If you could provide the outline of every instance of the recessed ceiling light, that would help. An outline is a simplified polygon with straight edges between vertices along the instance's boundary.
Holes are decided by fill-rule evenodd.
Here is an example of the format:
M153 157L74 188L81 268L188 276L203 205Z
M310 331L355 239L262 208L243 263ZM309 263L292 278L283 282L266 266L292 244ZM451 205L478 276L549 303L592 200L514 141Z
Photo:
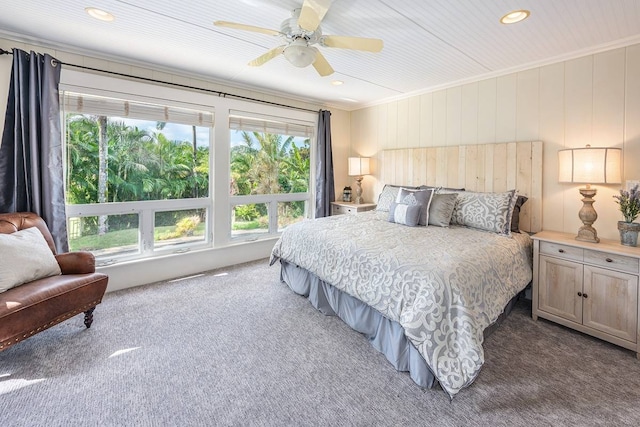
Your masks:
M104 21L109 22L113 21L115 19L114 15L106 11L97 8L91 7L86 7L85 10L90 16L96 19Z
M501 18L500 22L504 24L511 24L515 23L520 22L529 17L531 11L525 10L517 10L508 13Z
M337 86L341 85L345 82L338 80L333 80L331 83L332 85Z

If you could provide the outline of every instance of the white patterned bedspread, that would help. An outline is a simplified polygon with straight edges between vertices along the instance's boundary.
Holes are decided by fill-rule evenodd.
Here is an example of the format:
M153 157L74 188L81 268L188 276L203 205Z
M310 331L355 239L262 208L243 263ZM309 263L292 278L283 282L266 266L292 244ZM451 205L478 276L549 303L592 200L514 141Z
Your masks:
M532 244L529 235L515 233L509 237L462 227L409 227L385 221L389 213L372 211L354 215L342 215L304 221L287 227L272 251L271 262L282 259L306 269L324 281L361 300L403 327L406 335L424 358L444 390L452 397L476 378L484 362L483 331L497 319L510 299L527 286L532 277Z

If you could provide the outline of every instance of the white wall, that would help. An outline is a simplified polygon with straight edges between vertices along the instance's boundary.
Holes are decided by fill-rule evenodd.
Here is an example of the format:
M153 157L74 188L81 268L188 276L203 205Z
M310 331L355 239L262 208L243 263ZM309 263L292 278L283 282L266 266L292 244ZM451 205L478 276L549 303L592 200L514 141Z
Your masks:
M444 146L467 144L542 140L544 145L543 186L543 229L576 233L581 224L577 214L582 204L577 185L558 184L557 179L557 151L562 148L582 147L586 145L624 148L624 179L640 179L640 44L592 55L463 85L358 110L351 113L351 151L360 155L377 157L381 150L392 148ZM618 239L617 222L622 218L612 197L620 185L599 186L595 205L599 218L594 225L600 237ZM365 200L375 200L382 184L375 174L366 178L363 184Z
M127 262L98 269L110 275L108 291L189 275L208 270L267 257L268 257L276 239L269 239L263 241L231 244L223 247L190 252L185 254ZM217 91L318 111L322 106L280 96L223 85L195 76L185 76L176 71L161 70L78 54L46 46L33 45L10 39L0 38L0 46L6 50L16 47L28 51L33 50L40 53L48 53L63 62L103 70ZM331 109L332 134L335 168L338 172L344 171L345 179L336 179L336 195L346 184L346 159L350 144L350 114L346 111ZM11 71L12 55L1 55L0 60L0 125L3 130ZM215 223L215 227L220 230L226 229L226 224ZM224 183L223 188L229 187Z

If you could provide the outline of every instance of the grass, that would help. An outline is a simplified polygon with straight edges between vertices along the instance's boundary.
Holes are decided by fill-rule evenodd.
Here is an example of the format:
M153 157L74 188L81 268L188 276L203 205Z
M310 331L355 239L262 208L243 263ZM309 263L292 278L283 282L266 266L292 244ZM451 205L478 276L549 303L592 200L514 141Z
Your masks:
M136 246L138 245L138 228L114 231L110 231L103 235L91 234L69 240L70 249L74 251L80 250L91 251L98 251L113 248ZM265 218L252 221L236 221L233 223L232 230L236 231L255 230L268 228ZM174 238L176 226L165 226L155 227L154 232L154 237L155 241L159 241ZM193 236L204 236L205 230L205 223L200 223L194 231ZM295 220L289 222L296 222Z
M69 239L70 250L77 250L94 251L111 248L129 246L138 244L138 228L124 230L110 231L103 235L92 234L73 239ZM164 240L163 236L170 236L175 230L176 226L162 226L154 228L154 239L157 241ZM199 224L194 231L193 236L203 236L205 232L205 224Z

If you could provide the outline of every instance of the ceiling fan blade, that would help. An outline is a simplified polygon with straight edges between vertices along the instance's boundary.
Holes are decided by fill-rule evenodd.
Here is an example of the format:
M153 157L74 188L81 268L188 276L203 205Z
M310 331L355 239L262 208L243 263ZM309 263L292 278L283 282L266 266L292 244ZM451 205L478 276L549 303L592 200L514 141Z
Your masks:
M285 46L283 45L272 49L268 51L264 54L253 60L248 63L248 65L253 66L260 66L279 55L284 51Z
M311 32L315 31L324 17L332 3L332 0L305 0L302 6L298 20L298 25L303 29Z
M316 54L316 58L313 64L314 67L320 76L326 76L330 75L334 73L333 69L326 59L318 49L316 49L317 53Z
M379 39L365 38L342 36L332 36L331 35L322 37L322 45L329 47L360 50L374 52L380 52L383 47L383 41Z
M231 22L225 21L215 21L213 25L217 26L249 31L261 33L269 35L273 35L276 36L281 34L280 32L275 30L249 25Z

